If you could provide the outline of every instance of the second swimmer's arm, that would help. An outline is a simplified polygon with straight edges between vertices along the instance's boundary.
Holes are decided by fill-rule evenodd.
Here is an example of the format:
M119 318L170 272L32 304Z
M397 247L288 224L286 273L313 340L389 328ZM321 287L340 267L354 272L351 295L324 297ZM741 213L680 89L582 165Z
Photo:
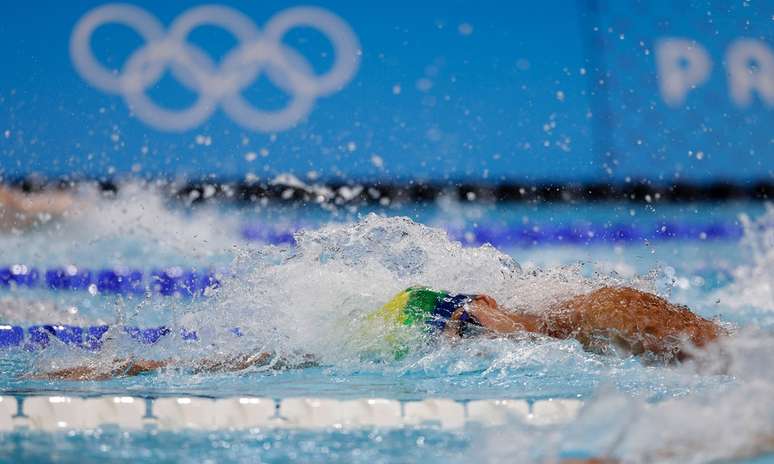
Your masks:
M198 373L209 372L232 372L244 370L253 367L266 367L272 369L300 369L319 365L319 362L315 356L310 354L306 354L297 359L288 358L271 352L258 352L250 354L240 354L223 359L203 359L196 362L193 367L194 372Z
M79 366L61 369L29 376L32 378L52 380L73 380L77 381L106 380L113 378L135 376L169 367L189 368L195 373L236 372L253 367L267 366L272 369L306 368L318 365L318 360L312 355L304 355L299 360L277 357L274 353L266 352L260 352L251 354L241 354L225 358L217 359L204 358L193 362L183 362L172 359L158 360L136 359L114 359L111 366Z
M161 369L172 364L172 360L148 360L142 359L136 360L130 359L115 359L110 366L93 366L87 365L58 369L53 371L30 375L29 378L52 380L66 380L81 381L106 380L118 377L131 376L135 376L145 373Z
M92 381L108 380L114 378L131 377L173 366L180 364L173 359L154 360L125 358L123 359L113 359L111 366L95 365L87 365L64 368L38 374L31 374L29 378L52 380ZM206 359L199 360L193 363L193 371L197 373L230 371L239 371L256 364L265 365L270 353L260 353L254 356L239 356L232 358L220 360Z

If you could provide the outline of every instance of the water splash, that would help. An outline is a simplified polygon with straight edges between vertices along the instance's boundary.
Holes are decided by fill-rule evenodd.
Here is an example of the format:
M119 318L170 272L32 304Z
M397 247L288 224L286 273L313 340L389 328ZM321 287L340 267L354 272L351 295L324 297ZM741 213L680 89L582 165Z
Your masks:
M769 369L760 369L774 362L774 337L770 334L750 330L728 339L696 361L674 369L687 378L720 369L733 378L735 382L661 402L653 403L623 393L609 386L600 388L594 398L586 403L577 419L563 426L537 427L515 420L506 427L478 431L474 441L481 440L482 446L475 451L477 458L489 463L522 462L557 462L566 457L611 458L628 463L702 463L751 457L774 451L774 377Z
M733 283L712 295L730 309L739 309L754 308L760 310L774 311L774 204L767 204L765 213L755 220L744 214L739 217L744 229L744 236L741 243L747 254L747 263L737 267L733 270Z
M111 266L146 266L190 263L208 265L225 257L227 263L233 256L232 245L242 242L236 234L238 228L236 218L216 213L214 209L205 207L189 213L169 208L164 199L163 186L138 182L123 184L115 196L107 196L88 186L83 186L76 195L75 205L60 220L52 220L33 230L20 234L0 234L0 260L7 263L40 264L46 266L88 262L93 264L96 258Z
M629 463L663 462L668 463L700 463L742 459L774 452L774 372L766 367L774 364L774 337L770 329L746 327L705 352L695 352L696 360L672 369L671 399L653 403L654 397L632 395L610 382L597 390L595 397L586 404L579 417L570 424L558 427L538 428L516 421L503 429L482 431L479 438L484 442L484 462L557 462L566 457L612 458ZM709 295L732 310L771 311L774 307L774 207L767 204L766 213L755 221L744 215L741 220L746 230L742 244L747 255L747 263L734 269L733 283ZM729 380L699 387L695 379L723 376ZM680 395L674 395L680 382L685 386Z
M558 302L605 285L625 283L642 287L646 280L625 282L619 277L607 275L585 276L579 266L562 266L525 272L513 258L488 245L469 249L449 239L444 231L415 223L407 218L386 217L370 214L357 223L344 225L330 225L297 233L294 247L267 247L243 250L233 265L239 277L224 282L213 303L201 312L185 314L183 320L217 338L217 333L224 334L237 325L253 345L287 352L304 351L314 353L325 362L338 365L361 359L362 351L371 351L375 335L363 336L363 326L370 313L380 307L398 292L412 285L424 285L459 293L484 293L494 296L505 308L536 313L546 311Z
M223 286L211 298L164 307L162 323L172 328L172 334L155 345L137 345L119 334L88 362L105 364L128 353L151 358L172 357L183 361L266 349L288 355L300 352L314 353L325 367L325 376L346 385L361 373L384 385L380 393L391 398L401 383L411 391L433 391L458 398L590 394L602 381L609 381L627 393L653 399L712 387L727 381L724 375L686 376L667 366L643 366L637 358L592 355L573 340L556 340L534 335L504 339L467 340L454 344L443 341L420 348L401 361L365 356L380 339L364 340L362 326L365 317L409 285L428 285L454 292L489 293L507 308L538 313L548 310L555 302L608 285L631 285L652 292L657 285L657 274L627 276L583 265L521 268L514 259L490 246L469 249L449 239L443 231L418 224L406 218L389 218L370 214L354 224L330 225L297 233L295 246L236 247L232 270L235 277L223 279ZM142 386L195 390L209 381L183 373L154 376ZM54 345L42 359L41 370L51 363L83 363L88 355L67 352L58 359ZM237 376L244 375L256 383L262 374L249 371L235 375L230 382L238 392L251 391ZM175 335L182 328L196 331L201 342L188 342ZM141 318L155 311L142 311L130 323L142 325Z

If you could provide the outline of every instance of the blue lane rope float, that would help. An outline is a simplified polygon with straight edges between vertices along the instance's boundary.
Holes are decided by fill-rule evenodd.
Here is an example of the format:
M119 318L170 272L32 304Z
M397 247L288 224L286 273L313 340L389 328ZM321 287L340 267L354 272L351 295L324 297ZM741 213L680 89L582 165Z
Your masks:
M737 240L743 236L743 228L736 222L715 222L700 224L669 222L661 222L642 226L635 226L626 224L584 225L483 225L471 229L447 227L446 229L452 239L468 244L478 245L488 243L497 246L531 246L565 244L578 245L651 241L682 240ZM306 227L300 224L281 229L270 227L260 224L248 224L241 229L241 236L246 240L277 244L290 244L294 242L293 233Z
M31 351L47 348L53 338L67 345L78 347L92 351L100 350L104 341L103 336L111 329L109 325L82 326L54 324L40 324L26 327L15 325L0 325L0 348L21 348ZM163 338L173 333L173 329L165 326L143 328L134 326L123 326L118 329L138 343L149 345L155 344ZM183 341L198 341L199 337L196 331L183 328L175 331ZM238 337L243 335L238 328L233 328L229 332Z
M91 291L107 294L140 295L150 292L165 296L176 296L191 297L204 295L206 290L220 287L220 282L213 271L184 270L174 267L154 270L145 275L140 270L91 269L72 266L43 270L18 264L0 268L0 287L12 287L43 288L54 290Z

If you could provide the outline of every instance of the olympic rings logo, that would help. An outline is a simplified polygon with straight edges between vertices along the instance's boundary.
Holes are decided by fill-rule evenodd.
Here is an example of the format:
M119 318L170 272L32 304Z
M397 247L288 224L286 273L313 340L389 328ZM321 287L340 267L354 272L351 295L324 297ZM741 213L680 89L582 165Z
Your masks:
M128 4L108 4L93 9L80 19L73 30L70 42L70 53L74 66L83 79L105 92L122 96L135 115L147 124L164 131L184 131L194 128L208 119L219 105L238 124L250 130L263 131L280 131L292 127L309 114L317 97L330 95L341 89L354 75L359 65L360 53L358 40L347 23L335 14L317 7L295 7L281 11L270 19L261 33L249 17L229 7L217 5L205 5L189 9L175 19L166 31L160 21L145 10ZM96 29L108 23L122 24L136 31L147 43L130 55L118 74L103 66L94 55L91 46L91 38ZM299 27L314 27L331 42L335 55L335 60L330 70L320 75L315 73L310 63L299 53L282 43L283 36L290 30ZM211 25L225 29L237 39L237 46L226 54L220 63L215 63L206 52L185 41L191 31L202 25ZM160 107L145 92L158 82L167 70L184 86L197 94L196 101L189 107L179 111ZM274 111L261 110L250 104L241 94L263 72L279 88L291 96L285 108Z

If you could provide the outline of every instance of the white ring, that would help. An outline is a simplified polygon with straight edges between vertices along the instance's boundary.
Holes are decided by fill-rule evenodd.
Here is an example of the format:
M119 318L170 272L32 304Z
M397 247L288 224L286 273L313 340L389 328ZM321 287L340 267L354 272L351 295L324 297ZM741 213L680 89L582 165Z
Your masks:
M101 26L110 23L123 24L137 32L146 42L162 40L164 36L164 26L153 16L143 9L127 4L108 4L94 9L79 20L71 36L70 47L71 58L76 69L82 77L94 86L104 91L115 94L121 94L121 77L114 72L104 67L93 54L90 42L94 31Z
M190 9L174 20L169 29L168 38L174 42L184 43L191 31L203 25L212 25L220 27L231 34L241 43L248 43L259 40L259 31L249 17L234 9L219 5L204 5ZM174 75L183 82L190 82L189 77L185 75L183 70L173 65L172 67ZM244 78L249 77L248 82L254 80L258 74L256 69L250 76L244 76ZM215 89L196 89L203 92L211 91ZM212 84L217 86L217 82Z
M297 7L280 12L269 20L263 35L247 16L232 8L219 5L203 5L186 11L172 22L167 33L157 19L141 8L124 4L108 4L90 11L76 24L70 42L70 51L75 68L86 81L106 92L122 95L131 109L143 122L165 131L185 131L200 125L210 117L220 103L226 113L237 123L251 130L278 131L292 127L308 115L317 97L329 95L341 89L354 75L359 64L360 54L358 40L348 25L337 16L323 9L314 7ZM128 58L119 74L102 65L92 53L91 40L95 29L109 23L123 24L135 30L147 43ZM295 27L313 27L327 37L334 49L335 59L331 69L318 76L309 62L299 53L281 42L285 34ZM167 68L182 85L197 93L197 101L191 106L180 111L162 108L147 95L147 90L157 83ZM225 56L220 65L215 64L206 52L186 41L191 31L203 25L218 26L233 35L240 44ZM261 110L252 106L240 93L259 77L263 71L274 85L290 95L290 101L284 108L274 111Z
M278 87L290 94L291 98L290 103L281 110L275 111L268 111L256 109L238 92L223 97L223 109L228 114L239 124L251 130L258 130L266 132L283 130L292 127L301 120L310 112L315 100L315 95L305 92L305 82L298 78L298 72L292 72L279 57L290 55L297 55L305 67L304 72L312 73L311 67L301 55L281 44L275 44L269 47L260 44L243 51L244 56L240 56L241 63L265 62L274 67L279 67L281 73L287 73L287 79L272 80ZM227 56L223 64L224 71L228 71L227 67L238 60Z
M266 24L264 33L268 41L281 42L283 36L291 29L304 26L316 28L330 40L335 52L336 60L329 71L321 75L309 79L309 84L317 95L328 95L336 92L353 77L358 67L360 58L359 45L357 38L347 24L337 16L323 9L315 7L296 7L282 11L271 18ZM300 76L302 80L309 76Z
M184 131L196 127L208 119L216 109L218 101L216 96L208 92L199 92L195 104L185 109L177 111L165 109L156 104L146 95L142 70L147 63L158 63L159 56L182 69L193 70L189 75L192 80L188 82L195 88L208 88L209 76L214 75L214 65L207 55L188 45L181 45L188 50L180 50L163 42L157 42L146 45L131 56L124 67L122 86L124 99L131 110L144 122L159 129L167 131ZM197 66L192 66L191 57L196 57Z

